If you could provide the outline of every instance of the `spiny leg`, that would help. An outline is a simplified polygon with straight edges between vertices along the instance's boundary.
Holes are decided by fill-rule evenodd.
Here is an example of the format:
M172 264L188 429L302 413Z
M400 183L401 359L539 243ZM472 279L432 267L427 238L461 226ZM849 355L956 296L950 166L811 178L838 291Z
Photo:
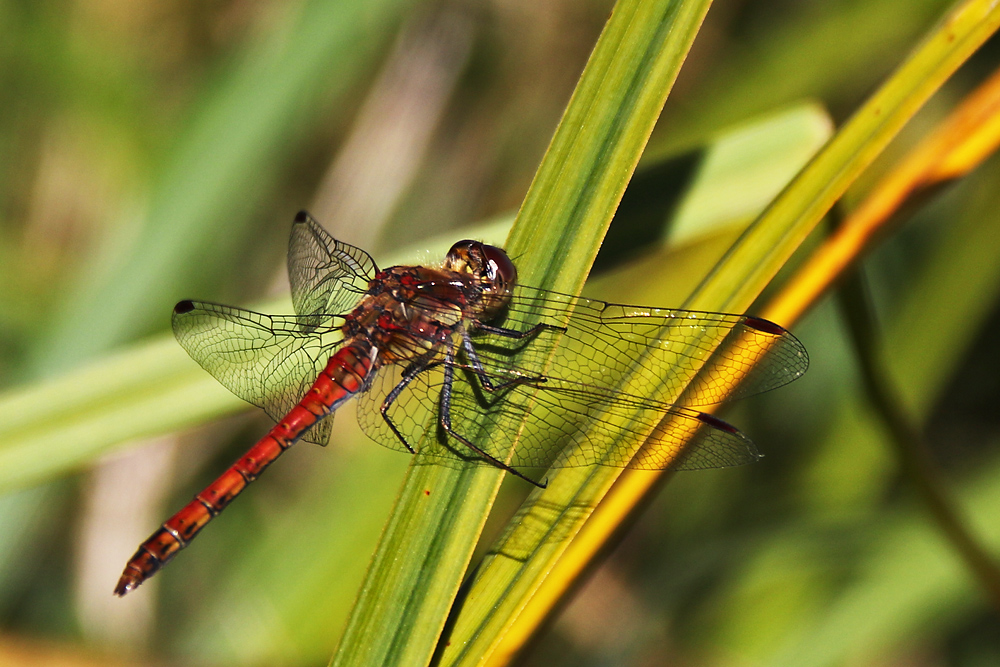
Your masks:
M440 396L440 402L439 423L446 433L456 439L493 466L510 473L540 488L546 488L546 484L533 480L485 451L452 429L450 412L451 402L451 395L454 379L454 370L455 352L453 344L450 340L447 344L446 358L444 366L444 381Z
M492 383L480 360L470 335L467 330L462 330L463 345L472 366L484 389L491 392L500 390L520 384L536 384L546 382L545 376L521 377L515 378L496 385ZM544 323L540 323L524 331L519 331L508 328L479 323L476 328L481 331L516 340L522 340L533 337L542 331L557 331L565 333L568 328Z
M407 449L412 454L416 454L416 452L396 426L388 415L388 411L399 395L409 384L414 379L421 373L431 369L440 364L442 362L430 363L417 361L407 367L399 383L387 394L380 407L380 414L393 433Z
M534 384L546 382L545 376L523 377L517 377L495 385L489 376L481 362L470 335L464 329L461 333L463 342L463 347L475 374L479 379L482 386L485 390L491 392L500 391L509 387L521 384Z
M539 323L524 331L519 331L503 327L499 327L482 323L478 323L476 328L481 331L519 340L532 337L545 330L557 331L565 333L568 328L545 323Z

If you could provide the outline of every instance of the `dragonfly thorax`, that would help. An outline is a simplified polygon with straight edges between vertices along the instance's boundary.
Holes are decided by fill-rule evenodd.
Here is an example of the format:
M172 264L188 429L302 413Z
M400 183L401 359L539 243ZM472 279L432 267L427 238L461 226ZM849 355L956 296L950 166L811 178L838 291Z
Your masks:
M364 339L372 342L379 351L378 365L417 358L442 349L461 329L474 330L478 324L494 320L509 301L516 272L502 250L476 242L468 241L455 245L441 268L417 266L394 266L379 272L370 283L368 291L360 303L346 318L342 330L347 339Z

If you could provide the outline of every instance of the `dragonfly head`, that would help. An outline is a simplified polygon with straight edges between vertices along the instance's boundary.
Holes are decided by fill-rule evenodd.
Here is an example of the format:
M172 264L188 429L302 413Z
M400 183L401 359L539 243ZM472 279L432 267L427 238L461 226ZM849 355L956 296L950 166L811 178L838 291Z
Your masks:
M485 300L486 311L490 314L497 314L510 300L511 291L517 280L516 268L505 252L500 248L471 240L462 240L453 245L446 257L443 269L469 274L486 284L485 292L494 298Z
M510 259L502 249L473 240L463 240L453 245L448 254L444 264L444 269L465 273L469 273L487 281L499 292L507 291L514 286L517 280L517 271Z

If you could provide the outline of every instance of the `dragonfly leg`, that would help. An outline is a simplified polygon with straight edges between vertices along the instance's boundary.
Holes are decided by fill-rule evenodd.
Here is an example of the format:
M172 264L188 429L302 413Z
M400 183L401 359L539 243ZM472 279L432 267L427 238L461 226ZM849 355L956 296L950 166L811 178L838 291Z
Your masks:
M494 334L513 339L523 339L532 337L545 330L557 331L565 333L568 328L545 323L540 323L524 331L519 331L512 329L479 323L476 328L481 331Z
M517 377L498 384L494 384L482 364L477 353L473 342L468 332L463 330L462 332L463 346L470 363L483 388L490 392L499 391L518 384L535 384L547 381L543 376L523 377Z
M380 414L393 433L407 449L412 455L417 453L396 426L388 415L388 411L399 395L408 385L408 384L422 372L434 367L439 364L431 364L415 362L408 367L404 372L402 378L398 384L387 394L380 407Z
M454 378L454 366L455 352L453 344L449 342L447 347L446 360L444 366L444 380L440 396L440 402L439 423L446 433L453 437L490 464L528 482L536 487L545 488L546 484L530 478L485 451L460 434L453 430L450 417L451 394Z

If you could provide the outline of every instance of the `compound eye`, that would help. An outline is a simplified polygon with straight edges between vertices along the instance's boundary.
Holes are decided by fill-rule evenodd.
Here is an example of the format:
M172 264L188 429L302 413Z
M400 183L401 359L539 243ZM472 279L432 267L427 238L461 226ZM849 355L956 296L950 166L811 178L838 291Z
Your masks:
M486 262L488 276L491 281L495 281L499 278L503 285L509 287L515 285L517 278L517 272L515 266L503 250L495 246L483 245L482 248Z

